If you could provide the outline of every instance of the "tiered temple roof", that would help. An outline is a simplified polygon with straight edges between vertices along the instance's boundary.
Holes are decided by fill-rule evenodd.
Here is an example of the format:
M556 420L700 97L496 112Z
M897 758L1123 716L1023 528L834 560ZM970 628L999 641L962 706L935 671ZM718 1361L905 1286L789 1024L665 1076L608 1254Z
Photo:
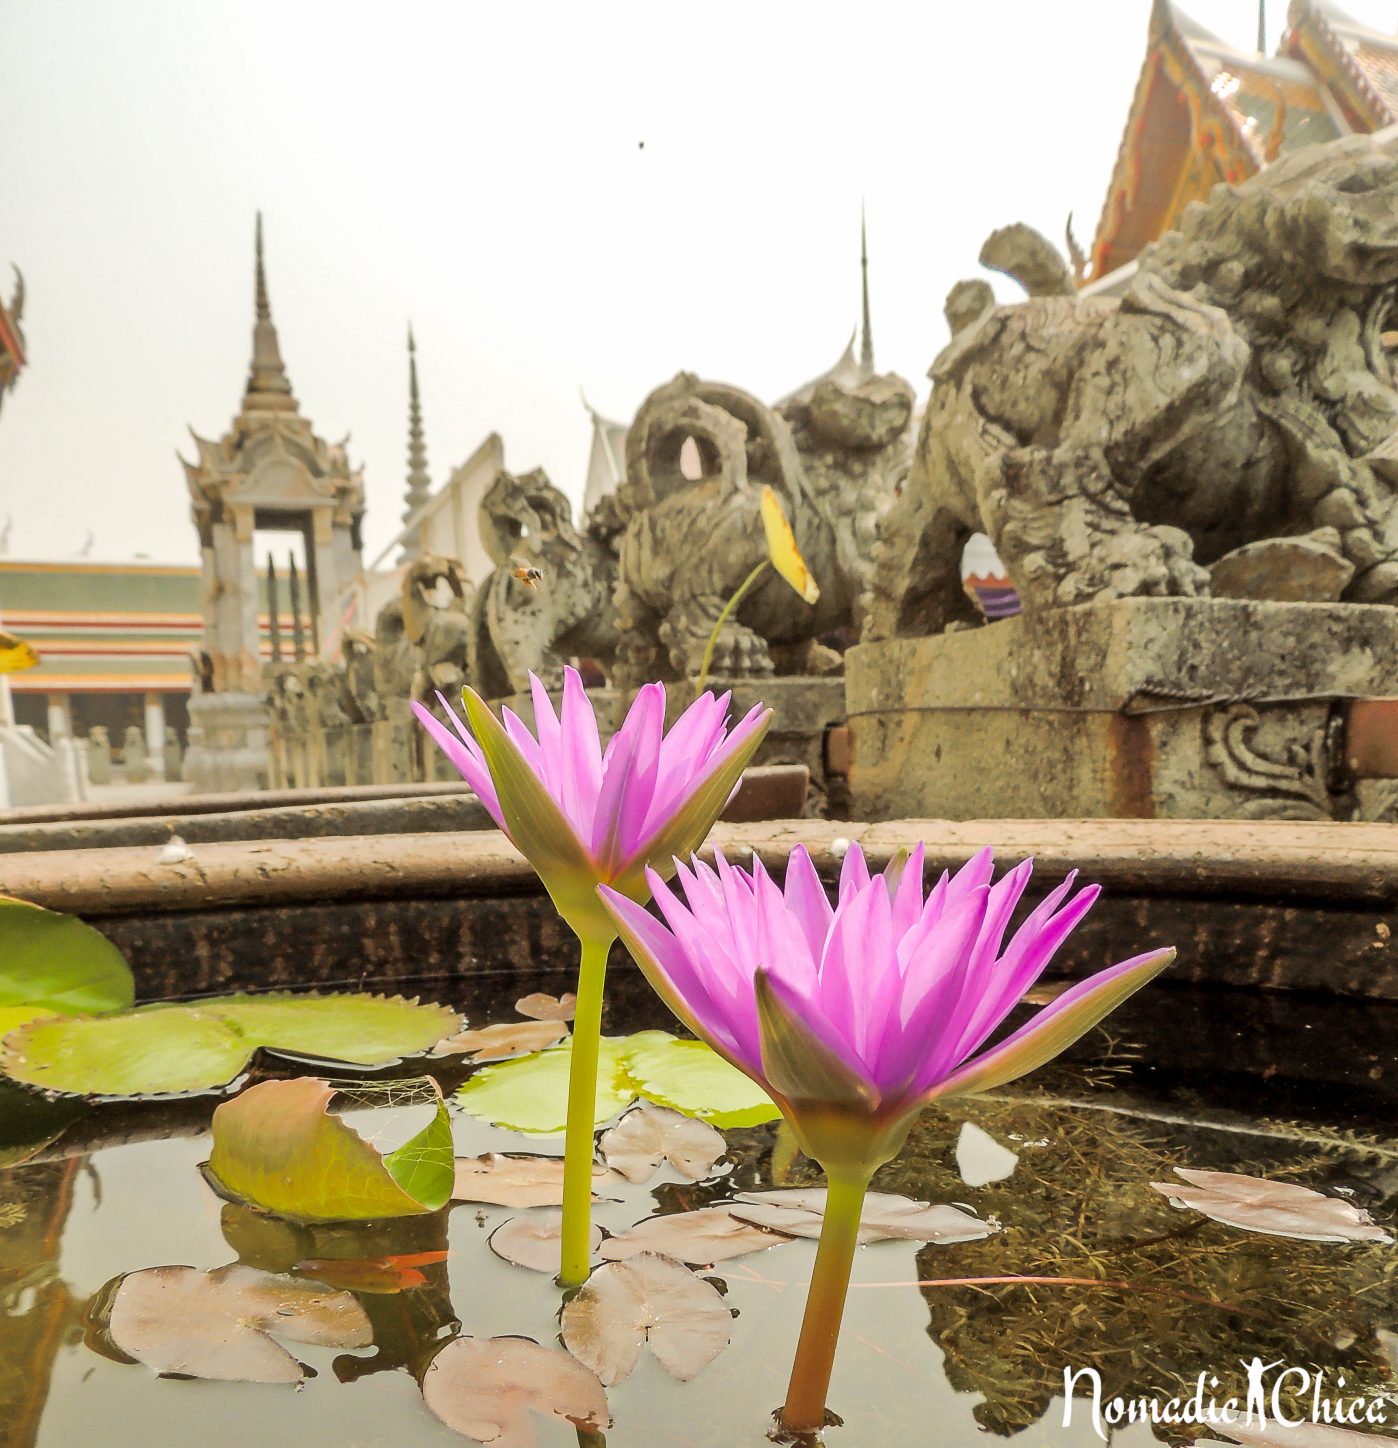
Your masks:
M1387 35L1356 23L1328 0L1291 0L1287 29L1275 56L1240 50L1212 35L1168 0L1154 0L1148 46L1092 250L1089 280L1097 280L1133 260L1145 245L1171 228L1189 202L1205 199L1214 184L1243 182L1282 154L1350 132L1371 132L1398 121L1398 35Z

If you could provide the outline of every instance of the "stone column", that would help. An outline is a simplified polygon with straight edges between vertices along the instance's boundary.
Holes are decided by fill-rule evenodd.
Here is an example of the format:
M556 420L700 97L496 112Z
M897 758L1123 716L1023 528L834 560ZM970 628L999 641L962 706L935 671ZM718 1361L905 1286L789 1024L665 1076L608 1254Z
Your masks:
M71 699L67 694L48 694L47 702L49 742L51 746L55 745L58 738L66 736L71 738L73 730L72 726Z
M338 636L340 591L345 580L336 551L332 510L320 507L313 515L312 539L314 566L313 577L315 592L310 601L312 608L316 610L318 640L322 658L329 642ZM312 556L308 548L308 559Z
M238 630L236 677L238 681L233 687L239 692L256 696L261 694L261 634L257 568L253 550L255 513L251 506L239 505L233 508L236 536L235 570L232 576L237 597Z
M154 779L165 779L164 741L165 737L165 712L163 695L156 692L147 692L144 697L145 736L147 757L150 771Z

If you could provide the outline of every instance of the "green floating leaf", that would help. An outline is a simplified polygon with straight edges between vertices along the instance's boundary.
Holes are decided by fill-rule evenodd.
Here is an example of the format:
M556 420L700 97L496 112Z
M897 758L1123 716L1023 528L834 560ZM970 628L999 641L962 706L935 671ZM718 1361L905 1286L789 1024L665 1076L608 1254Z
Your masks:
M566 1126L568 1083L572 1060L572 1040L541 1052L482 1068L469 1078L457 1091L455 1100L469 1114L513 1130L543 1134L561 1133ZM600 1042L594 1125L601 1126L623 1110L635 1099L634 1087L626 1069L622 1040L603 1037Z
M21 900L0 896L0 1035L22 1022L6 1015L10 1008L21 1008L33 1015L95 1013L129 1008L135 996L131 971L116 946L104 935L73 916L61 914Z
M720 1057L703 1041L678 1039L663 1031L646 1031L628 1038L626 1064L639 1096L720 1128L753 1126L774 1120L781 1114L768 1096L748 1077Z
M623 1038L601 1038L594 1126L604 1125L640 1097L722 1127L753 1125L775 1119L779 1113L761 1089L699 1041L682 1041L662 1031L647 1031ZM534 1133L558 1133L565 1128L572 1041L555 1048L484 1068L473 1075L456 1093L457 1103L471 1115L511 1129Z
M450 1121L434 1081L415 1083L435 1101L435 1113L425 1128L397 1150L384 1156L342 1117L329 1114L328 1107L339 1091L333 1083L312 1078L259 1083L215 1110L212 1121L213 1148L204 1172L211 1185L225 1198L301 1222L365 1220L426 1214L440 1209L450 1199L454 1178Z
M373 995L239 995L209 998L190 1005L154 1004L107 1017L35 1020L11 1032L0 1054L0 1070L16 1081L57 1093L123 1097L198 1091L224 1086L240 1075L258 1050L364 1066L379 1066L422 1053L459 1028L460 1014L447 1007Z

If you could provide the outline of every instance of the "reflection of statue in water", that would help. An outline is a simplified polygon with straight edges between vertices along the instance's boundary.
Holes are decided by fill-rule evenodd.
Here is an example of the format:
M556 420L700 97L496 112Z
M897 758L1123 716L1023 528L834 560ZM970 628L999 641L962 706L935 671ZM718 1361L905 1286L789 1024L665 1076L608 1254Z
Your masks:
M1324 1367L1330 1383L1342 1372L1359 1392L1384 1380L1383 1351L1377 1335L1398 1326L1398 1306L1391 1289L1391 1249L1357 1247L1339 1255L1333 1244L1279 1238L1221 1226L1175 1208L1149 1183L1167 1179L1173 1163L1260 1175L1363 1178L1365 1145L1356 1138L1319 1130L1222 1137L1206 1124L1165 1127L1147 1118L1083 1109L1084 1072L1060 1063L1039 1074L1028 1092L963 1100L925 1115L900 1158L880 1172L879 1189L937 1201L962 1200L1001 1223L1003 1231L982 1240L921 1249L916 1270L950 1386L983 1399L971 1410L980 1428L1008 1437L1050 1415L1059 1428L1065 1365L1100 1373L1103 1398L1191 1396L1198 1372L1230 1375L1216 1397L1244 1396L1243 1360L1255 1355ZM1016 1151L1020 1160L1007 1178L970 1189L960 1177L947 1144L967 1120ZM938 1287L938 1280L1012 1275L1073 1279L1068 1282ZM1175 1443L1192 1434L1162 1423L1153 1429L1160 1440ZM1071 1099L1049 1094L1060 1083Z

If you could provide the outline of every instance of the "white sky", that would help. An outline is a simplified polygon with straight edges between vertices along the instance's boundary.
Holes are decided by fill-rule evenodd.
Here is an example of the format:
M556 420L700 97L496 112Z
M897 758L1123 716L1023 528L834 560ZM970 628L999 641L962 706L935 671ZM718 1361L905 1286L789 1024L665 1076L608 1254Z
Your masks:
M121 0L1 0L0 265L18 261L27 276L29 368L0 411L0 520L13 513L12 556L69 556L91 528L98 557L198 558L176 450L188 451L186 427L219 437L239 404L250 351L253 211L264 209L272 306L294 391L322 436L352 434L351 456L366 467L368 556L397 531L405 467L406 322L415 324L434 483L496 429L517 472L540 464L574 498L581 490L590 428L577 389L605 413L628 420L645 394L682 367L744 386L770 402L836 358L858 314L858 205L867 199L876 360L919 384L945 337L941 303L995 225L1025 219L1058 240L1070 209L1085 245L1092 236L1145 45L1150 0L854 0L528 3L470 0ZM1252 44L1257 0L1186 0L1185 11L1235 45ZM1355 18L1391 30L1398 0L1348 0ZM1272 0L1273 45L1286 7Z

